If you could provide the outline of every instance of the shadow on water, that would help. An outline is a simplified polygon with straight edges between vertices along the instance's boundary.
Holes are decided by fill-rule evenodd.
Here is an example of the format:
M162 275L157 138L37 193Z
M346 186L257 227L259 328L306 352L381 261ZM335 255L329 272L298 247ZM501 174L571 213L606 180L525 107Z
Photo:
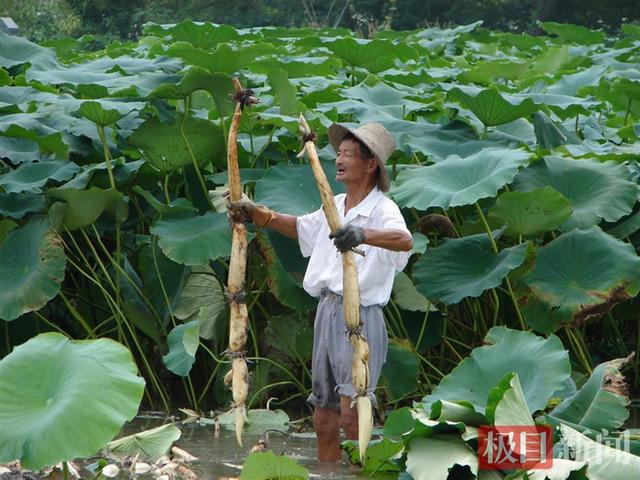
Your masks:
M250 452L252 446L256 445L263 436L247 434L243 435L244 448L237 445L234 432L221 429L217 438L214 434L214 427L210 425L201 425L194 423L178 424L182 434L176 444L199 459L189 465L197 475L199 480L216 480L221 477L238 477L244 462ZM289 433L289 437L276 432L268 432L267 437L267 448L277 455L283 454L295 460L309 470L311 478L338 480L362 478L350 468L346 460L341 464L327 466L319 465L316 459L316 441L314 433ZM137 418L126 426L120 435L128 435L158 426L170 422L157 418Z

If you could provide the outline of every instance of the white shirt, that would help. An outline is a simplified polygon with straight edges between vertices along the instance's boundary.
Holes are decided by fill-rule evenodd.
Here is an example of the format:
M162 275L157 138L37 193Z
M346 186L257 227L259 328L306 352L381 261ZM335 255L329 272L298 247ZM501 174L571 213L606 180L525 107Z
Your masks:
M330 230L323 209L297 218L297 234L302 255L310 258L302 286L311 296L318 297L324 287L338 294L342 294L343 286L343 269L341 255L329 237ZM378 304L385 305L389 300L396 272L402 270L406 265L412 252L397 252L378 247L362 244L357 247L366 253L365 257L354 254L358 271L361 305L366 306ZM341 223L352 223L363 228L403 230L409 233L398 206L375 186L364 200L344 214L346 193L334 197Z

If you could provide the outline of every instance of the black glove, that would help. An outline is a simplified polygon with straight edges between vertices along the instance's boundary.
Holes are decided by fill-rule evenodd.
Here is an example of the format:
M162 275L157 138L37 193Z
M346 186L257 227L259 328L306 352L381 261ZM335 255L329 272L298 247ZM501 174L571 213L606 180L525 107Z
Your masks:
M365 236L364 228L348 223L347 223L335 232L335 234L332 234L328 237L334 239L334 244L340 252L345 252L363 243Z

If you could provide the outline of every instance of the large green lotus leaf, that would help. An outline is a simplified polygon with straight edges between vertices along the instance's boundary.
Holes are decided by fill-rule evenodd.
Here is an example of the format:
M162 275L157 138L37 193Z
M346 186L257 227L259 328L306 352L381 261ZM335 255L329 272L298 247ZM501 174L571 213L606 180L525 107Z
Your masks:
M262 178L256 183L255 200L279 212L295 215L303 215L319 209L322 205L317 185L310 165L291 165L279 164L269 168ZM334 194L344 193L344 187L335 181L335 163L324 162L322 166Z
M413 393L416 389L419 370L419 361L408 340L393 340L389 342L386 362L383 366L381 375L386 387L389 398L392 402L405 397Z
M13 193L0 193L0 214L6 216L16 219L19 219L28 213L41 211L44 207L45 203L44 196L35 194Z
M297 91L294 85L289 82L288 76L286 71L282 69L276 69L269 72L268 75L269 83L272 87L274 95L279 106L279 110L282 115L297 116L305 106L297 99Z
M524 99L519 103L512 103L504 98L495 88L486 89L474 96L466 93L459 88L455 87L448 92L447 98L458 102L473 112L485 126L493 126L507 123L522 117L526 117L538 109L537 105L530 99Z
M198 211L190 202L190 201L184 198L177 198L173 200L168 204L163 203L157 199L149 192L141 188L139 185L135 185L132 190L140 195L141 195L150 206L157 212L163 215L190 216Z
M425 104L405 98L407 93L392 87L382 82L370 86L364 83L347 89L342 90L342 96L348 98L376 106L401 106L403 110L407 114L413 111L426 108Z
M154 24L146 24L143 30L145 35L155 35L161 37L169 36L174 41L185 41L191 43L193 46L205 49L210 49L214 47L219 43L234 40L240 40L241 36L235 28L227 25L217 25L210 23L197 23L188 19L171 26Z
M157 221L151 229L151 233L159 237L158 244L166 256L176 262L186 265L205 265L211 260L229 256L231 251L231 235L227 215L223 213L208 212L201 216L161 220Z
M340 38L323 44L348 64L355 67L362 66L366 68L368 64L372 63L380 57L383 57L392 47L391 42L380 40L369 40L350 38Z
M406 463L406 469L413 480L440 480L448 478L449 470L455 465L468 466L474 475L478 473L478 455L456 434L442 434L424 438L415 438L409 442Z
M393 286L392 295L393 300L397 306L404 310L413 311L430 312L431 302L418 291L409 276L403 272L399 272L395 277Z
M575 394L565 399L549 414L552 418L563 421L599 432L603 430L612 431L620 429L629 417L629 400L625 394L622 387L625 383L624 377L619 368L628 360L623 358L603 363L596 367L587 381Z
M156 118L150 119L141 124L128 139L129 143L142 151L146 160L163 173L168 173L193 163L189 150L180 133L182 115L177 115L174 123L164 123ZM201 118L187 117L183 128L196 160L200 164L210 161L220 164L225 163L224 145L221 130L210 122Z
M57 66L56 56L52 49L42 47L30 42L23 38L16 36L8 35L0 31L0 67L8 68L17 65L29 63L35 68L45 70L52 67Z
M7 320L13 320L25 313L38 310L57 295L61 287L61 283L64 278L66 265L66 258L60 237L56 233L46 218L34 217L28 223L17 229L11 231L0 245L0 318Z
M588 463L587 473L589 480L603 480L620 479L631 480L637 478L640 467L640 457L625 451L613 448L590 439L577 431L565 425L561 425L560 429L564 440L571 449L574 454L576 461Z
M5 219L0 220L0 244L2 243L8 234L10 232L18 227L18 224L12 220L8 218L3 218Z
M168 454L173 443L179 439L181 435L181 431L172 423L171 423L123 437L109 442L106 448L109 452L119 455L137 456L143 459L154 461Z
M63 461L93 455L118 433L124 423L136 415L144 390L144 380L139 376L131 354L124 346L108 339L74 341L56 333L44 333L17 347L0 362L0 423L3 427L0 433L0 463L20 459L23 467L34 470Z
M547 93L562 95L573 96L577 94L579 89L584 86L590 86L597 85L607 69L607 66L598 65L594 65L590 67L575 73L562 75L558 80L547 88Z
M558 125L554 122L543 112L534 112L532 116L537 143L539 149L545 149L549 150L559 146L567 142L567 136Z
M503 327L493 327L487 334L485 341L488 345L475 348L468 357L458 364L423 401L427 407L437 400L465 400L472 403L478 412L485 413L489 392L508 374L514 371L518 376L530 413L546 408L549 399L557 391L561 389L572 372L568 354L558 337L551 335L547 338L540 337L532 333L513 330Z
M484 415L477 413L469 402L463 401L454 402L438 400L432 404L429 414L429 419L440 422L444 422L463 423L467 426L478 426L487 424L487 419Z
M499 286L510 271L520 266L526 257L527 251L527 243L504 249L497 254L493 251L490 240L487 234L479 234L457 239L445 239L440 246L427 250L414 266L413 277L419 292L425 295L428 299L441 301L447 304L456 304L466 297L479 297L485 290Z
M37 141L26 138L0 136L0 150L2 157L9 159L14 164L25 162L30 162L40 158L40 150Z
M64 227L70 230L74 230L85 227L94 223L103 212L108 211L113 215L117 223L122 223L126 218L128 211L128 198L122 193L113 189L108 189L104 190L97 187L92 187L86 190L67 188L57 188L47 190L47 196L53 199L62 201L66 203L67 207L64 214L63 223Z
M589 45L603 42L605 38L605 33L601 31L597 31L591 30L583 26L570 24L564 24L553 22L542 22L538 24L543 30L549 34L554 35L563 43L568 42L572 42L580 44Z
M395 442L386 438L381 440L372 440L366 450L365 457L362 462L363 466L363 471L369 473L373 476L375 472L391 472L398 473L402 470L397 463L393 461L404 449L404 445L400 442ZM355 465L360 463L360 454L357 440L346 440L341 444L341 448L345 450L349 456L350 462Z
M571 204L562 194L547 186L543 188L532 190L528 192L504 192L500 194L494 206L490 208L488 216L496 221L507 225L504 234L510 236L532 237L558 228L572 213Z
M44 162L24 163L14 170L0 176L0 184L6 193L17 193L22 192L37 193L41 192L42 187L50 180L61 181L67 180L81 169L75 163L61 160L49 160Z
M630 216L622 222L607 231L608 234L615 237L615 238L622 239L631 235L639 230L640 230L640 212L636 212Z
M392 196L401 207L414 207L420 210L425 210L432 207L441 207L446 210L452 207L472 204L480 199L495 196L498 190L512 181L520 168L528 162L529 154L523 150L496 148L488 148L464 158L454 155L434 165L423 167L405 169L399 173L391 192Z
M640 259L636 254L633 246L611 237L596 227L584 230L576 229L557 238L543 247L538 248L535 265L532 271L522 278L530 290L521 300L524 305L523 311L525 318L534 329L545 332L553 331L563 324L580 323L592 316L600 315L610 310L615 304L633 297L640 291Z
M515 179L516 190L528 191L549 186L564 195L571 203L573 213L562 225L562 229L566 231L576 227L587 227L595 224L603 219L609 222L614 222L631 211L638 198L638 188L636 184L628 180L628 173L624 166L612 161L604 162L587 159L575 160L563 157L551 156L537 162L520 172Z
M307 469L299 465L294 459L284 456L276 455L271 451L250 453L242 467L242 471L240 475L240 480L272 480L276 479L287 480L305 480L309 478L309 473Z
M208 267L199 267L193 269L178 300L178 304L174 311L175 317L186 322L196 320L200 323L199 331L200 337L216 341L221 340L224 334L225 322L228 310L223 288L212 270Z
M201 67L195 67L189 68L178 84L163 84L153 90L148 96L170 99L183 99L198 90L204 90L209 92L212 96L215 102L219 114L227 116L234 112L234 103L230 101L230 95L235 92L230 76L219 74L213 74Z
M199 344L199 336L200 326L199 321L195 320L190 322L176 326L169 334L167 339L169 348L169 352L162 357L164 363L168 370L180 376L184 377L188 375L195 361L195 357Z
M140 110L145 107L145 103L141 102L119 102L100 100L83 101L78 110L78 113L85 118L96 124L104 127L112 124L120 120L134 110Z
M179 58L188 64L200 66L208 70L212 73L220 73L233 74L238 72L247 66L255 59L264 55L273 54L278 51L272 44L264 42L237 48L232 47L231 44L223 43L218 44L214 52L207 52L188 43L180 41L172 44L166 52L167 55Z

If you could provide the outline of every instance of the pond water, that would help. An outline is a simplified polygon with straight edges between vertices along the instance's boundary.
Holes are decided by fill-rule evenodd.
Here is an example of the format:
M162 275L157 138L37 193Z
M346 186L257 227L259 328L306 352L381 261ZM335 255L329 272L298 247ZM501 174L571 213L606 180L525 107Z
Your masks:
M243 464L251 449L263 436L255 434L243 434L243 447L238 447L234 432L222 428L216 438L213 425L201 425L194 422L178 425L183 434L176 444L199 459L189 465L197 475L199 480L216 480L220 477L238 477ZM282 454L294 459L309 470L311 478L341 480L361 478L346 462L329 466L319 465L316 459L316 441L314 433L296 433L289 431L287 436L274 432L267 433L267 447L277 455ZM171 420L155 417L142 417L136 419L125 427L121 435L128 435L167 423Z

